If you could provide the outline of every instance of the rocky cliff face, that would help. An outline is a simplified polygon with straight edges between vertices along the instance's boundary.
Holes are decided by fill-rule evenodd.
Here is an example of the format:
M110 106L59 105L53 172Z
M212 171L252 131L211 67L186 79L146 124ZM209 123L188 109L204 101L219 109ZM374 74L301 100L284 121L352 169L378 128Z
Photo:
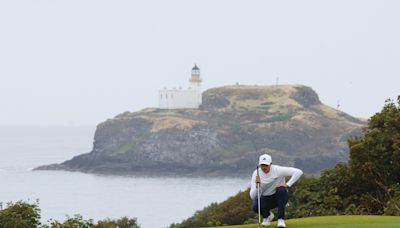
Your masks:
M360 129L365 123L358 119L321 104L315 91L308 87L299 85L280 86L227 86L208 90L203 93L203 103L199 110L189 109L172 110L148 109L133 113L125 112L98 125L94 138L93 150L89 153L80 155L63 163L40 167L36 169L58 169L91 172L114 173L181 173L210 174L249 174L257 164L258 156L263 153L272 154L274 164L288 165L298 167L309 173L316 173L325 168L333 166L338 162L347 160L348 152L346 140L351 136L361 135Z

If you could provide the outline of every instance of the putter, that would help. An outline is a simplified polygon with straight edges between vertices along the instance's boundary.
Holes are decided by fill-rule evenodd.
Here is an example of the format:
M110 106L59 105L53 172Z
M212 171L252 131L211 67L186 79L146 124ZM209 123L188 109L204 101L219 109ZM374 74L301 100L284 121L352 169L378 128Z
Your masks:
M257 187L258 201L258 219L259 217L258 222L258 228L262 227L260 226L261 222L260 204L260 183L257 183ZM259 166L257 166L257 176L259 176Z

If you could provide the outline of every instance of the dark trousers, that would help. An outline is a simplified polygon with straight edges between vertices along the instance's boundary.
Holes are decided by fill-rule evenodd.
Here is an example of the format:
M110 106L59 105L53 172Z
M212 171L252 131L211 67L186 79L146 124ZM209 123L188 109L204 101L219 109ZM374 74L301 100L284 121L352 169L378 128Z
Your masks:
M278 187L275 194L268 196L260 196L260 211L263 218L267 218L270 214L270 210L276 208L278 208L278 219L284 219L284 213L285 207L288 201L288 193L286 188L284 187ZM256 198L253 203L252 209L257 213L258 213L258 198Z

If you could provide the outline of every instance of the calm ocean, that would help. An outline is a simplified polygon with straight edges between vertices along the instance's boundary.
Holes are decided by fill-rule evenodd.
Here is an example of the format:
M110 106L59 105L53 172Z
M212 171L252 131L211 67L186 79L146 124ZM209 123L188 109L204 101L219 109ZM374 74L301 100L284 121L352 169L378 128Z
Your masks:
M199 178L177 177L112 176L59 171L30 171L34 167L45 164L58 163L71 158L76 155L91 151L95 127L82 127L70 126L68 127L0 127L0 202L6 202L22 200L32 202L39 198L43 223L51 218L64 221L66 215L82 214L85 219L91 218L95 220L107 218L119 218L123 216L136 217L142 228L158 228L165 227L174 222L179 222L213 202L220 202L227 198L248 187L250 179L238 178Z

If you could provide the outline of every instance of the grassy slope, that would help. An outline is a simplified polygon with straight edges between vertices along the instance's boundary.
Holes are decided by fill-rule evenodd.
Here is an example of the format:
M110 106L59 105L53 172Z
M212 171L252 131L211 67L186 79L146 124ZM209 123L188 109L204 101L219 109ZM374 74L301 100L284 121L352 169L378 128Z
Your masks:
M287 228L308 228L312 227L335 228L373 228L396 228L394 227L400 228L400 216L394 217L396 216L325 216L321 217L314 217L298 219L294 219L286 220ZM235 228L258 228L257 224L252 224L250 225L230 226L228 227ZM276 227L276 221L269 227Z

